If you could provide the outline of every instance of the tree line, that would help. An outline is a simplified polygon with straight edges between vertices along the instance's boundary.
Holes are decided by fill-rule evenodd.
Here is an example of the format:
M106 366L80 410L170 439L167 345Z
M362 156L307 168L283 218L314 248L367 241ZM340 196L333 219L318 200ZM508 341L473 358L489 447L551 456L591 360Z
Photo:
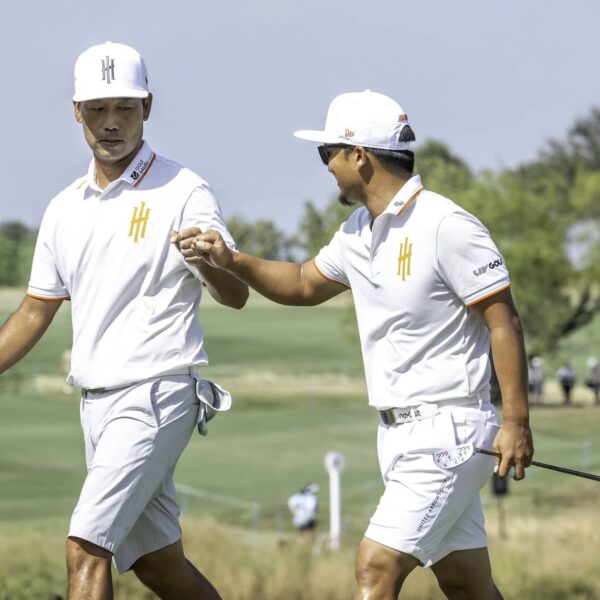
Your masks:
M564 139L548 140L535 159L516 168L474 173L467 163L442 142L430 139L416 149L416 169L428 189L448 196L479 217L492 232L510 270L514 295L526 330L529 350L535 353L552 352L562 337L589 322L600 309L600 108L593 108L587 116L576 120ZM295 235L286 235L270 220L249 221L245 216L235 215L226 222L240 250L266 258L277 260L303 260L314 256L327 242L353 209L341 206L335 198L321 211L310 201L305 202L303 215ZM0 286L26 286L37 232L19 222L0 223Z

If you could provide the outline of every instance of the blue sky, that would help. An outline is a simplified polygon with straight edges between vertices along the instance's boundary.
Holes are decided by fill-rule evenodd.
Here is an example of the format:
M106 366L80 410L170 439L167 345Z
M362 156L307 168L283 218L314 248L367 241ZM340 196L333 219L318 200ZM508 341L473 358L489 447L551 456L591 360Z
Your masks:
M91 45L108 40L130 44L146 57L155 102L145 136L156 151L195 170L213 186L226 218L238 214L251 221L266 218L290 233L298 227L304 201L310 199L322 208L335 194L336 184L320 162L313 144L292 137L295 129L322 127L329 102L339 93L367 88L393 96L407 112L420 142L431 137L445 141L475 169L508 167L533 158L549 138L562 138L575 120L600 103L599 69L600 63L600 3L594 0L512 0L477 2L473 0L422 0L416 3L399 0L224 0L220 2L182 1L133 3L111 0L101 2L25 1L5 4L0 42L2 92L0 99L4 138L0 148L2 187L0 221L16 219L37 227L50 198L86 170L91 155L72 116L72 67L78 54Z

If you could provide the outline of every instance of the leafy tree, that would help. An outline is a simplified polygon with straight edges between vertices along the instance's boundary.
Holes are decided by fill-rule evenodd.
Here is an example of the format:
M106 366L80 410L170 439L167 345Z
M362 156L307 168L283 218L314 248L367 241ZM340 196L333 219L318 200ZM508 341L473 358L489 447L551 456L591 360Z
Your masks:
M589 117L578 120L563 141L552 140L540 153L537 159L516 169L494 174L487 172L472 177L464 161L452 154L442 143L428 142L424 147L424 158L417 149L417 164L423 167L424 182L427 187L446 194L480 218L490 229L510 268L513 290L526 330L529 348L536 352L553 351L561 337L588 323L600 309L600 260L600 114L600 110L594 109Z
M304 253L304 258L309 259L315 256L323 246L327 245L336 231L341 225L356 208L355 206L348 207L340 204L337 199L334 199L320 212L310 200L305 202L304 207L304 215L300 224L300 228L296 237L298 245Z
M541 152L542 162L555 164L561 159L571 167L572 172L576 173L579 169L590 170L600 170L600 108L596 107L591 109L590 116L578 119L569 131L565 142L551 141L548 149ZM570 177L569 184L573 181L574 177Z
M472 184L474 177L470 169L465 161L453 153L445 143L435 140L427 140L417 150L415 158L415 172L420 174L426 187L441 194L452 198L466 190Z
M566 324L572 319L575 308L570 291L573 287L565 284L578 278L577 269L569 259L566 235L570 223L564 212L556 210L557 196L551 193L539 194L523 188L510 173L496 175L488 174L481 175L462 196L460 203L468 210L472 211L490 230L509 267L515 299L526 330L529 349L537 353L552 351L565 331Z
M587 117L577 119L564 140L551 140L535 160L511 173L524 193L533 192L538 200L547 203L547 213L540 216L537 227L546 230L546 242L560 245L569 263L569 273L555 288L547 288L545 292L554 299L556 306L563 314L549 343L551 349L559 338L588 323L600 309L600 266L598 260L600 252L600 109L594 107ZM552 229L547 228L547 221L560 223L559 227Z
M0 225L0 285L9 286L21 286L26 285L29 277L32 258L36 235L35 231L29 229L20 222L5 222Z
M233 216L226 224L236 242L239 249L244 252L270 260L288 260L292 252L294 240L285 236L271 221L265 220L260 220L253 223L249 223L239 216Z

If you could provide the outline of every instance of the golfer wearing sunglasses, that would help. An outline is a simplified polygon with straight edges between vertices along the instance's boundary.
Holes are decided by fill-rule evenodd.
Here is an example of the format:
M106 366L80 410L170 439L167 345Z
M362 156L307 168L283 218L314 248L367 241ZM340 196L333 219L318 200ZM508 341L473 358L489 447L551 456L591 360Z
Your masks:
M522 479L533 454L527 402L527 367L520 321L513 303L507 266L483 224L451 200L424 188L419 175L413 175L414 157L409 145L415 138L406 113L394 100L381 94L368 91L338 95L330 105L324 130L297 131L296 137L319 143L319 155L338 183L340 202L359 206L315 258L303 264L267 261L242 253L231 252L218 232L210 231L181 240L180 251L191 265L204 261L228 271L270 299L288 305L316 305L351 288L357 315L370 405L379 412L378 456L385 489L360 545L356 565L357 589L355 599L396 599L408 574L417 566L432 568L444 593L451 599L496 600L503 598L493 583L479 491L491 476L495 458L478 452L457 463L434 461L433 451L456 449L462 443L497 452L499 476L505 477L513 466L516 479ZM503 425L489 400L490 344L503 397Z

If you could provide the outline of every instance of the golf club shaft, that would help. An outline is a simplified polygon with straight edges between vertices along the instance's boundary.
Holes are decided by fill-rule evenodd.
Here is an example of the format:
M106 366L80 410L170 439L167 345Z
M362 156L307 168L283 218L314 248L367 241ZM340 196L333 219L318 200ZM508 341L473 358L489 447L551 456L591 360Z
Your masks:
M576 476L596 481L600 481L600 476L584 472L549 464L536 461L532 461L530 465L551 470L558 472ZM490 451L484 449L476 448L476 452L501 458L500 454L496 452Z

